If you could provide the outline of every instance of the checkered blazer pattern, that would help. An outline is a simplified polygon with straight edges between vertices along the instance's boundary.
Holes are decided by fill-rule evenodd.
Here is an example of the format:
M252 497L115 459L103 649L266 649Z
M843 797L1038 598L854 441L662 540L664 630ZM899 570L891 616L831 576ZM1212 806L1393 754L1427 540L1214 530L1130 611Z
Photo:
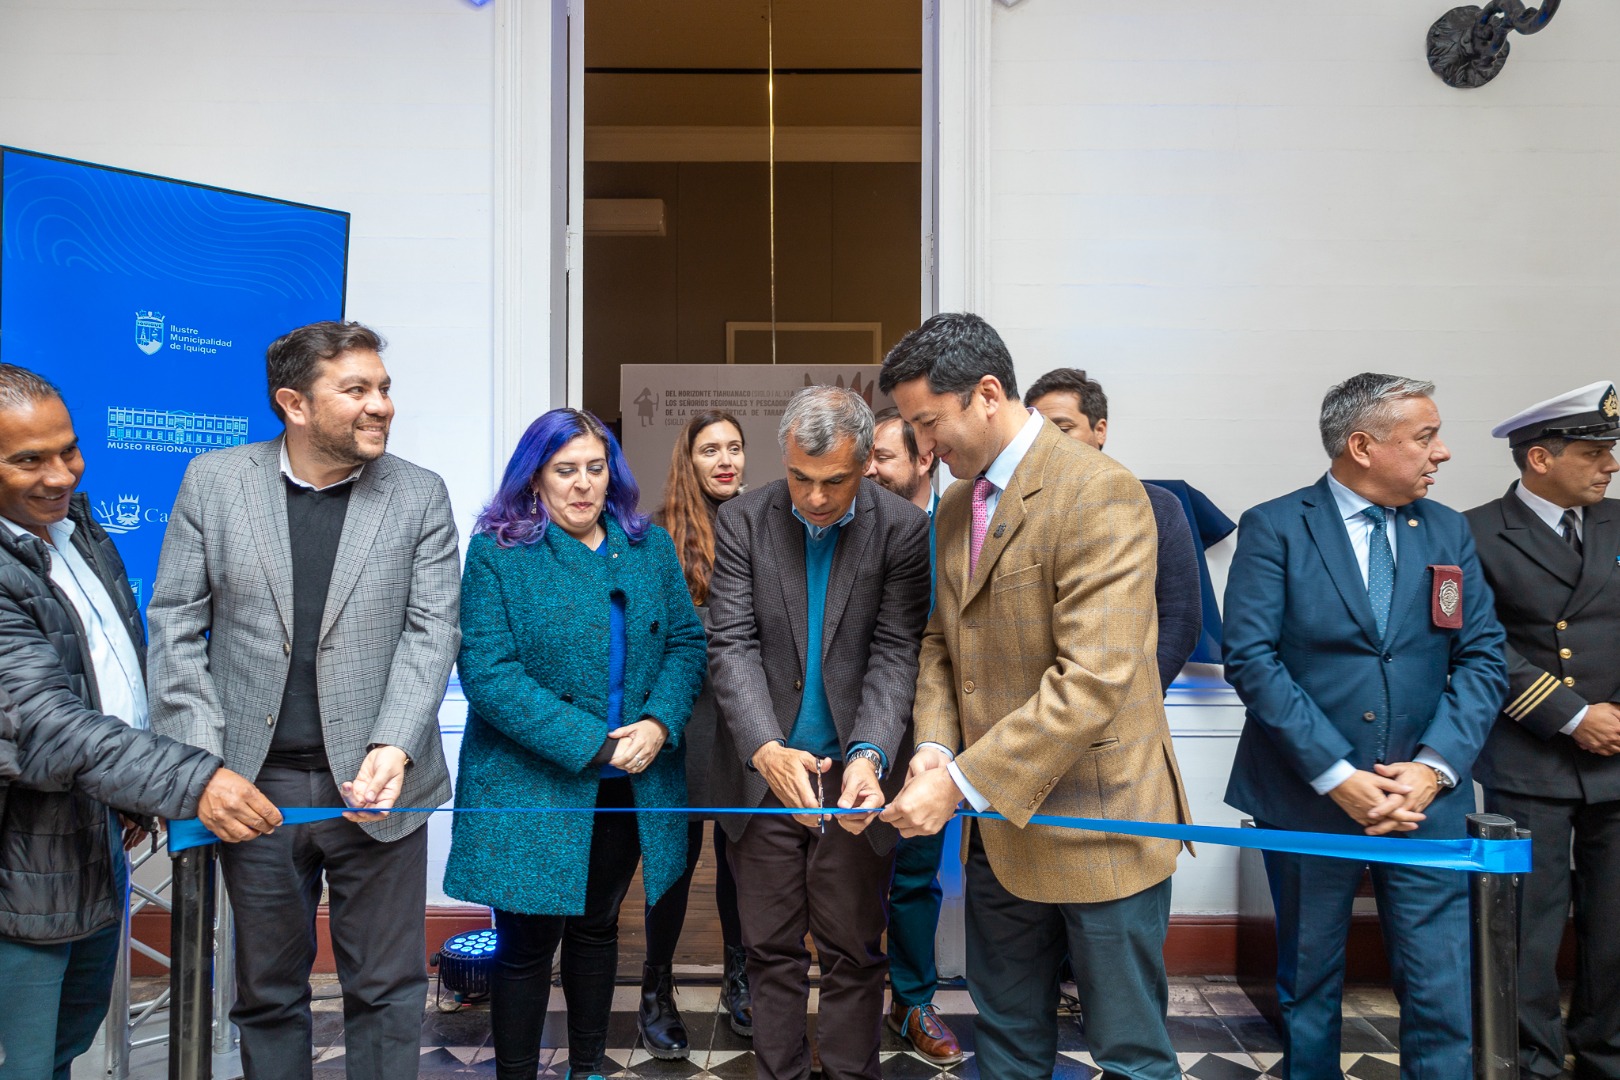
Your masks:
M923 640L915 708L917 740L961 749L956 760L965 777L1010 823L980 822L986 855L1001 885L1020 898L1049 904L1116 900L1152 886L1173 873L1179 842L1028 825L1031 815L1042 814L1166 822L1191 821L1169 734L1156 665L1157 625L1154 596L1157 550L1155 518L1142 484L1117 462L1045 424L997 503L973 578L968 578L971 484L957 483L945 492L936 511L936 606Z
M256 778L270 745L289 667L293 612L293 580L279 439L202 454L189 465L171 512L148 616L150 630L149 691L153 729L224 757L227 768ZM456 530L445 485L437 475L389 454L367 464L352 491L331 579L319 644L317 684L327 751L336 781L353 780L371 744L399 745L412 759L398 805L436 806L450 798L450 785L438 728L438 711L460 644L458 617L460 578ZM378 840L395 840L424 825L427 815L394 815L363 827Z
M802 702L808 615L804 525L794 517L786 480L781 480L723 503L717 518L716 556L708 605L710 678L720 716L709 788L718 805L756 807L765 799L768 783L746 764L761 744L790 736ZM902 784L911 753L910 723L919 641L929 606L929 520L922 510L871 481L861 479L854 519L839 532L824 608L823 681L841 748L865 741L882 749L890 765L882 787L891 800ZM893 847L899 834L887 823L874 822L863 832L879 855ZM752 817L726 814L719 822L734 839L741 836ZM835 792L827 791L827 804L836 803Z

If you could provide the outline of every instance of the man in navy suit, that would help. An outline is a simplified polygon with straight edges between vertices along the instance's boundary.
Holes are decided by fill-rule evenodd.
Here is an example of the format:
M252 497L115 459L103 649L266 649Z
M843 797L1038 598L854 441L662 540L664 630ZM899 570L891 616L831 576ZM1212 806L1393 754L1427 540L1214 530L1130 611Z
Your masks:
M1243 516L1226 592L1225 673L1248 708L1225 800L1266 827L1433 838L1462 837L1475 800L1467 777L1506 695L1504 637L1463 516L1425 499L1439 465L1448 459L1431 383L1364 372L1329 390L1319 420L1331 467L1318 483L1252 509ZM1463 951L1469 932L1464 875L1447 871L1375 863L1372 876L1401 1014L1401 1076L1407 1079L1468 1076L1471 1069L1470 985ZM1278 985L1285 1053L1280 1074L1288 1080L1339 1079L1342 983L1353 898L1366 865L1353 860L1266 853L1266 868L1277 915Z

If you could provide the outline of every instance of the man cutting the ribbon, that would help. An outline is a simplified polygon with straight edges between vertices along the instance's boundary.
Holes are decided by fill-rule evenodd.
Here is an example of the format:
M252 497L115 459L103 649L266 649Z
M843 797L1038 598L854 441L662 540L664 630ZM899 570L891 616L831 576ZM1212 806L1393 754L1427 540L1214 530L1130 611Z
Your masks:
M1181 1075L1165 1025L1168 991L1162 951L1170 910L1170 881L1181 843L1028 824L1034 814L1184 823L1190 820L1163 707L1156 662L1155 522L1144 486L1121 465L1019 405L1011 355L995 330L974 314L936 314L898 343L885 360L879 382L912 426L921 451L936 453L963 482L944 492L936 512L936 605L923 641L914 714L917 747L905 787L882 816L909 837L940 831L964 796L976 810L996 810L1008 820L969 823L966 870L967 981L979 1014L975 1037L979 1074L988 1078L1049 1078L1055 1071L1059 963L1071 954L1093 1060L1107 1075L1166 1080Z
M788 402L778 430L787 478L728 500L717 514L716 553L710 592L709 672L721 718L710 782L720 805L751 808L809 807L835 798L839 808L871 810L834 818L726 815L718 823L728 834L753 999L756 1066L762 1080L803 1080L813 1065L805 1027L809 995L807 933L814 935L821 976L817 1011L821 1061L829 1080L879 1080L887 893L897 835L872 817L897 788L910 754L909 730L918 646L929 602L929 523L924 511L863 476L874 444L874 417L861 395L838 386L805 387Z
M1449 459L1430 382L1365 372L1330 389L1320 408L1320 430L1331 468L1317 483L1251 509L1242 517L1225 599L1225 671L1248 709L1225 800L1269 828L1440 839L1462 837L1475 799L1466 779L1506 693L1503 638L1465 519L1426 497L1439 465ZM1401 1013L1401 1075L1409 1080L1470 1074L1469 972L1456 950L1469 936L1465 878L1427 867L1374 864L1372 877ZM1340 1079L1342 981L1352 905L1366 866L1357 860L1267 852L1265 862L1277 919L1278 987L1285 1055L1278 1074L1286 1080Z

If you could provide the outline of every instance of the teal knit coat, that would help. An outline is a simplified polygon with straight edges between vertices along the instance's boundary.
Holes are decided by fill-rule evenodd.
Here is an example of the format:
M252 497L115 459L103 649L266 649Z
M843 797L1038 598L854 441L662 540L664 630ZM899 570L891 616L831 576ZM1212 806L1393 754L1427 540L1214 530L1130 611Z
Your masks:
M666 725L670 736L653 764L630 780L637 806L682 806L685 798L683 730L706 673L706 639L667 532L653 525L641 542L631 544L618 524L605 515L607 559L552 525L535 543L502 548L488 534L475 535L469 545L462 586L460 678L469 705L454 802L458 808L525 807L593 807L597 797L600 767L591 763L606 737L609 684L610 593L624 592L627 650L624 678L623 723L650 716ZM586 814L471 814L456 814L444 890L458 899L521 914L583 914L593 816ZM684 872L688 818L680 814L637 814L648 902L655 902Z

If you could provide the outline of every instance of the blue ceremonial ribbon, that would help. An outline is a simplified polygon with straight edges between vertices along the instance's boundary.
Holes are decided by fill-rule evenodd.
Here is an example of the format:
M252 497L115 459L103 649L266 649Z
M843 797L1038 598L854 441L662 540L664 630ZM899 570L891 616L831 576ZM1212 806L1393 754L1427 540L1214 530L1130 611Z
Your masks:
M1528 873L1531 869L1531 840L1423 839L1207 826L1044 815L1033 815L1028 824L1263 850L1461 871L1493 873ZM532 807L402 808L389 808L386 813L673 813L706 816L746 814L774 816L863 814L874 812L855 808L795 808L773 807L743 808ZM195 818L169 822L169 849L171 854L214 843L218 839ZM282 808L283 825L296 825L335 819L347 811L344 807ZM960 810L962 817L1001 821L1007 820L998 813Z

